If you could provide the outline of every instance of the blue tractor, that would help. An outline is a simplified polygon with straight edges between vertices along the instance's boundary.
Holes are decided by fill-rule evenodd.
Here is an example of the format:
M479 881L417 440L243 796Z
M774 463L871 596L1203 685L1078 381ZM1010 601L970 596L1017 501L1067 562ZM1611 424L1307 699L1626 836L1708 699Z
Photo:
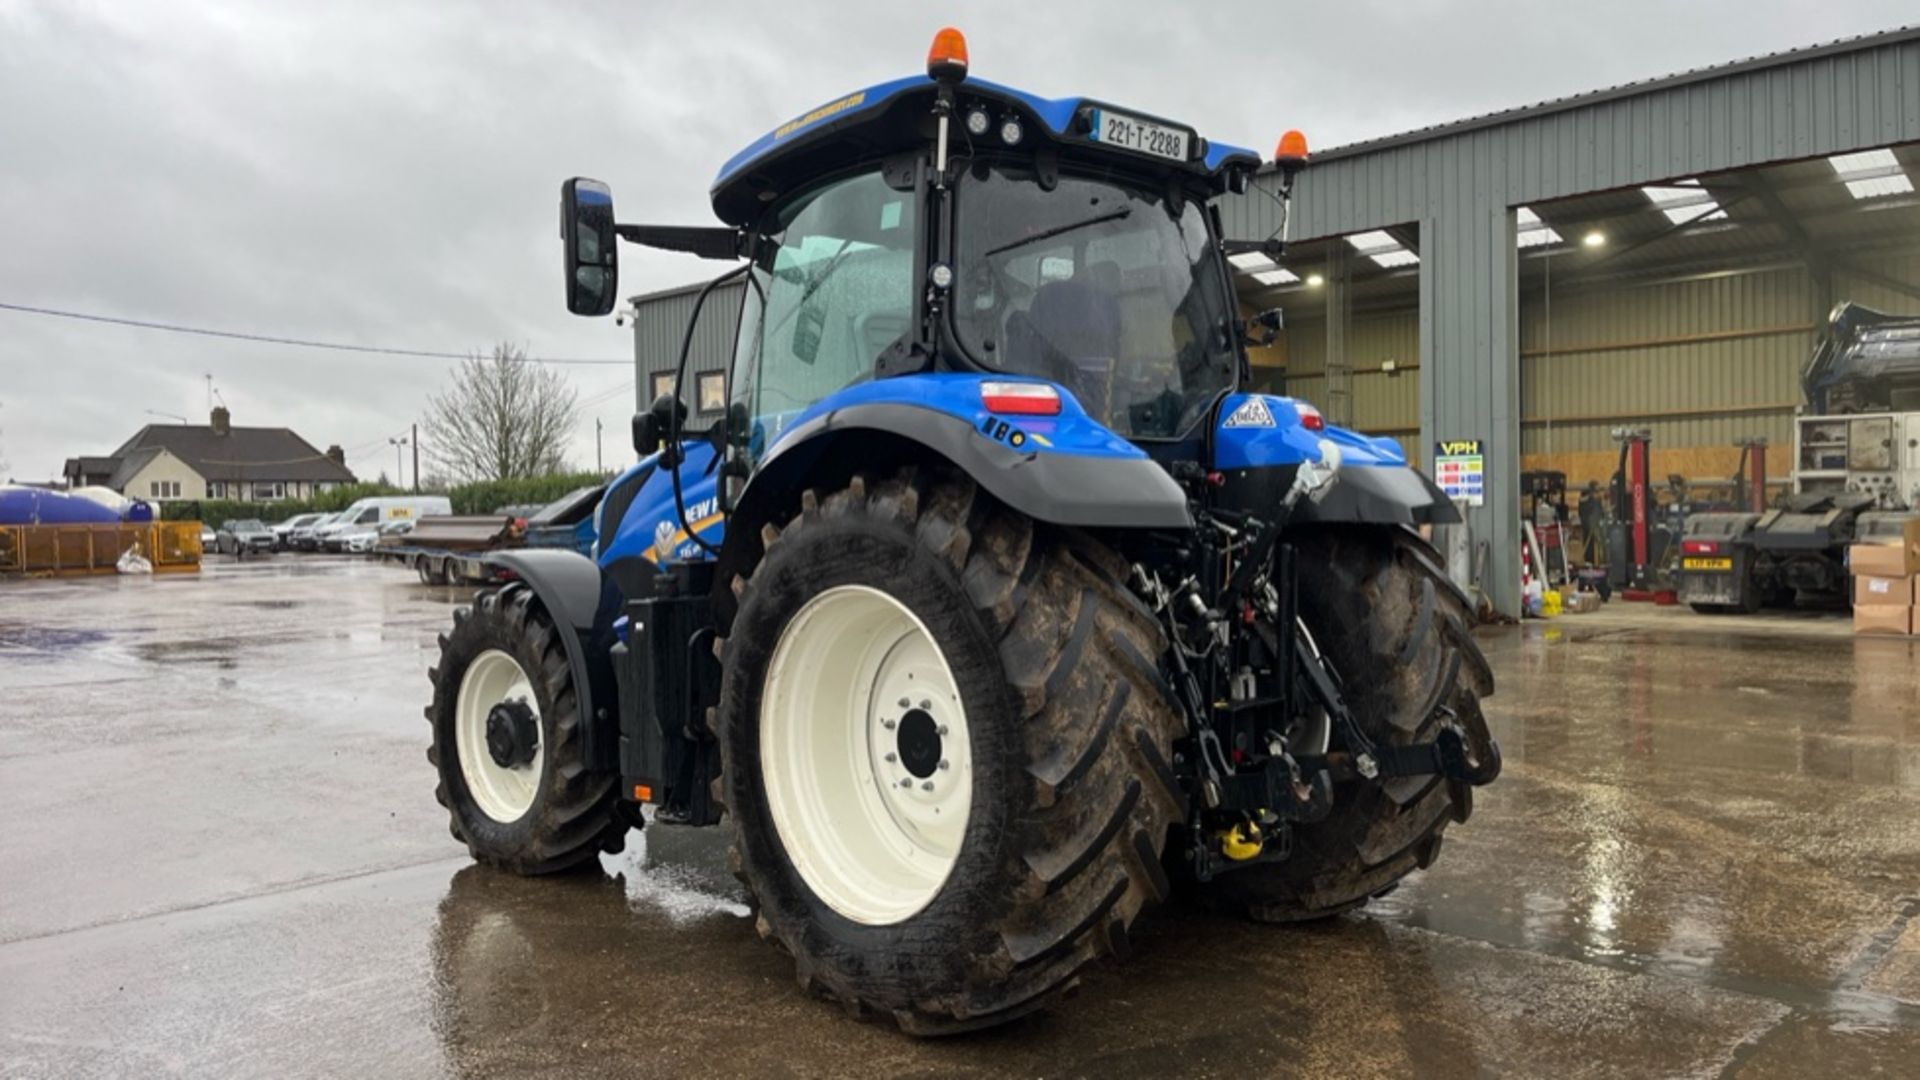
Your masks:
M479 861L527 875L563 871L619 849L629 828L724 825L761 934L793 955L802 987L921 1034L986 1027L1046 1006L1091 961L1122 952L1139 913L1178 890L1265 921L1310 920L1357 908L1429 863L1501 761L1479 706L1494 681L1469 632L1470 607L1418 530L1457 513L1391 442L1332 427L1305 401L1247 392L1246 345L1277 330L1279 313L1240 318L1226 256L1282 243L1224 241L1215 199L1249 189L1261 160L1175 122L1085 99L1048 99L967 77L964 41L950 29L937 35L926 73L854 92L786 122L727 162L710 191L719 227L620 225L604 184L575 178L561 192L568 307L604 316L617 300L617 240L739 263L707 288L739 279L744 292L723 420L697 431L674 393L634 418L637 463L611 484L597 511L595 552L517 551L493 557L509 579L457 615L432 674L432 751L453 832ZM1287 187L1306 154L1291 132L1277 161Z

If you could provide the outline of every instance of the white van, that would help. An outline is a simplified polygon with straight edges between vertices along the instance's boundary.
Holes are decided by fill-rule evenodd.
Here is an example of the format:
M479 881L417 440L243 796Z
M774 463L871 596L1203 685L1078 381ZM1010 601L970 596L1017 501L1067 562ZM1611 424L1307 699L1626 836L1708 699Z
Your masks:
M343 549L345 534L398 521L411 521L427 515L447 515L453 513L447 496L412 495L372 497L360 499L351 504L338 517L315 532L320 550L339 551Z

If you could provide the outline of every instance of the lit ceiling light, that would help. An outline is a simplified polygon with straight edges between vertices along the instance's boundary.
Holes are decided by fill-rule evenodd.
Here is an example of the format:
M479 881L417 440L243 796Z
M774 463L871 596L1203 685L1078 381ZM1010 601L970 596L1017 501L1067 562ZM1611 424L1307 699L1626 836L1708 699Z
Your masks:
M1275 268L1256 272L1251 275L1255 281L1267 286L1277 286L1297 283L1299 279L1295 274L1283 268Z
M1369 258L1377 265L1387 269L1415 264L1419 261L1417 255L1408 249L1390 234L1381 229L1350 235L1345 239L1356 252Z
M1306 282L1309 287L1319 287L1324 285L1324 277L1318 273L1312 273L1307 277Z
M1676 225L1727 219L1727 215L1710 192L1695 179L1677 181L1674 185L1647 186L1640 189L1671 223Z
M1521 206L1516 209L1516 242L1519 249L1560 243L1564 240L1560 234L1540 219L1529 207Z
M1228 261L1238 269L1250 272L1272 269L1275 264L1264 255L1257 252L1241 252L1228 256Z
M1915 190L1911 181L1890 149L1881 148L1873 150L1833 156L1827 159L1854 199L1866 199L1909 193Z
M1606 245L1606 237L1604 233L1598 230L1591 230L1584 235L1582 243L1589 248L1598 248Z

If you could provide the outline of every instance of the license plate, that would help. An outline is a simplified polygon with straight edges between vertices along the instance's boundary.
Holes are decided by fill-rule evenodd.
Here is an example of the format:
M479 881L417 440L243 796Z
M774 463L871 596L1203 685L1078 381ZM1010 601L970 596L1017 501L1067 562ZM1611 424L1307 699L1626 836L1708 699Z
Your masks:
M1104 109L1094 109L1093 114L1093 128L1090 137L1095 141L1174 161L1186 161L1189 157L1189 132Z
M1732 557L1689 557L1682 560L1682 570L1725 571L1732 571Z

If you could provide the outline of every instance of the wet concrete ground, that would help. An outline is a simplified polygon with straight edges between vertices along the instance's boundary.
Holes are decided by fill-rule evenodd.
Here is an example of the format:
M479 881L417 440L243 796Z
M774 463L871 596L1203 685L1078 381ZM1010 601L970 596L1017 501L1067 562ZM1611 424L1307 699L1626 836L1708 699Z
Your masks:
M919 1043L799 995L787 960L755 937L713 831L654 829L596 876L528 882L472 866L449 837L424 754L425 671L435 636L464 592L422 587L400 571L342 560L277 558L177 578L0 583L0 1076L868 1075L933 1074L1161 1075L1916 1075L1920 1058L1920 645L1852 638L1834 621L1717 621L1672 611L1620 609L1489 633L1484 641L1502 683L1490 711L1508 766L1431 870L1357 916L1308 930L1260 927L1176 906L1148 915L1129 963L1098 968L1076 996L1046 1014L982 1036Z

